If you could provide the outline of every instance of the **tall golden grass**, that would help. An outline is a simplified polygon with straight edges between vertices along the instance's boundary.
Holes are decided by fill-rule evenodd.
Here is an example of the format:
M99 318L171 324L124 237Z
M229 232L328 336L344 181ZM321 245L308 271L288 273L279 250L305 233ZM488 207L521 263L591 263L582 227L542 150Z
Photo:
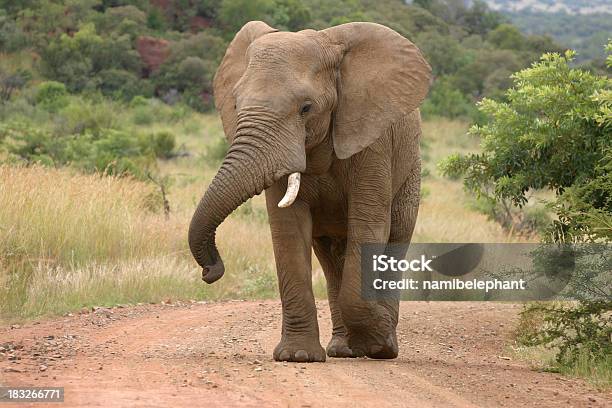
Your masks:
M226 276L211 286L201 283L199 269L191 257L187 243L187 229L194 208L216 170L216 164L206 163L202 155L206 146L222 135L220 120L214 115L193 115L180 123L160 127L176 134L180 145L184 145L190 156L159 163L160 172L174 180L169 189L171 212L167 218L161 211L159 193L154 185L127 178L80 174L64 169L0 166L0 300L0 314L6 318L24 318L46 314L58 314L88 306L158 301L168 298L182 299L259 298L277 296L274 261L263 196L255 197L229 217L220 227L217 236L218 245L226 266ZM466 135L467 125L462 122L441 119L424 123L425 165L431 174L422 182L428 193L422 201L413 241L424 242L503 242L517 240L483 215L468 209L469 197L463 192L460 182L444 179L437 173L435 163L453 151L475 151L477 143ZM326 296L322 272L316 260L312 267L317 297Z
M254 225L238 215L228 220L219 232L222 237L232 237L230 244L221 238L220 242L226 250L226 263L229 270L242 270L240 276L231 276L215 286L205 286L199 279L199 270L190 257L187 245L186 234L189 218L186 213L171 214L167 219L158 208L158 198L154 186L128 178L76 174L70 171L37 167L20 167L0 166L0 300L0 313L5 317L29 317L48 313L57 314L87 306L156 301L168 298L192 299L258 296L270 286L272 272L265 224Z

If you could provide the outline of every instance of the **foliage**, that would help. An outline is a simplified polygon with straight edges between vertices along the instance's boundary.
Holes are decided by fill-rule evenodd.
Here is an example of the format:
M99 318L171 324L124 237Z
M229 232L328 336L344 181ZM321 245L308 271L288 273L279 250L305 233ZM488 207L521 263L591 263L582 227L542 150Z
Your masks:
M154 165L152 159L157 155L164 157L170 154L173 148L172 139L169 135L155 136L150 139L134 137L126 131L115 130L106 128L100 130L99 134L94 134L87 131L81 134L75 134L63 136L57 136L48 131L31 127L25 124L14 123L0 125L0 140L4 140L4 146L8 153L10 161L32 164L36 163L49 166L72 166L86 172L97 172L118 175L130 174L144 179L148 170Z
M609 226L612 212L612 183L609 176L612 165L612 117L609 113L612 81L604 76L599 76L569 66L575 53L568 51L563 55L546 53L539 62L513 75L514 87L506 92L507 102L499 102L488 99L481 101L480 110L489 118L486 124L473 127L469 132L482 140L482 153L450 157L440 165L446 175L464 176L465 186L476 194L496 201L509 200L520 208L527 202L527 192L534 189L552 189L556 194L556 199L548 204L560 218L550 228L551 240L593 240L610 237L610 229L598 219L605 218Z
M604 59L605 55L602 51L601 45L606 43L612 31L612 20L609 14L605 13L577 14L570 14L562 12L541 12L529 10L523 10L518 12L506 12L509 18L521 31L531 34L548 35L552 37L559 43L566 47L577 51L577 61L581 62L593 59Z
M11 16L7 15L1 7L0 9L0 52L16 52L26 47L29 42L26 34L18 25L15 20L11 18Z
M47 81L39 84L36 96L36 103L44 109L51 112L55 112L62 108L66 107L68 103L68 99L67 97L68 93L64 84L56 81Z
M518 50L522 49L524 41L524 36L516 27L509 24L502 24L487 34L487 40L498 49L505 49Z
M612 308L612 301L598 301L581 303L575 305L538 303L527 306L521 313L522 326L520 332L519 342L524 345L531 346L541 345L557 350L556 357L557 363L562 366L574 366L584 357L596 367L596 361L609 361L612 355L612 344L610 340L612 335L612 317L609 312ZM524 323L531 322L530 326Z
M112 77L108 75L100 76L101 71L115 69L129 71L135 73L140 70L140 60L137 53L131 47L131 40L127 35L108 37L99 35L93 23L88 23L72 36L64 34L50 43L42 52L42 71L48 78L64 83L70 91L82 91L87 88L92 89L108 86L112 87ZM103 81L111 77L111 83L107 84Z
M421 109L423 115L442 116L451 118L464 117L475 117L477 112L474 106L468 98L458 90L452 86L446 78L436 82L432 88L429 97L424 103Z
M421 47L433 67L436 79L444 83L437 88L448 90L455 100L474 102L484 97L500 98L510 83L508 77L510 73L525 67L543 52L556 51L559 47L547 37L525 36L505 22L501 15L489 9L483 1L435 0L414 2L412 6L396 0L340 0L332 2L320 0L169 0L162 2L151 2L144 0L32 0L16 5L4 5L0 17L0 50L15 52L30 47L40 58L40 73L44 79L62 82L71 93L98 91L111 98L127 101L138 95L147 97L156 96L170 104L181 102L198 111L206 111L213 107L211 82L229 40L248 20L263 20L277 29L296 31L308 28L320 29L352 21L371 21L387 25L415 42ZM437 97L431 99L425 113L453 117L466 114L464 105L454 109L439 105L443 100ZM139 38L144 36L159 38L168 41L167 51L137 49ZM150 67L139 52L150 52L163 64ZM141 123L148 121L147 114L142 113Z
M131 100L136 96L152 97L153 93L153 89L150 82L146 79L140 80L138 76L128 71L120 69L110 69L101 71L98 75L99 83L96 87L105 95L117 99L126 101Z
M30 77L30 73L24 70L19 70L15 72L9 73L5 73L0 68L0 103L6 102L10 100L14 92L24 87L28 81Z
M170 158L174 155L174 151L176 147L176 141L175 136L171 133L167 131L163 131L150 135L151 141L152 142L148 143L151 147L156 157L166 159Z
M267 14L271 12L274 4L272 0L222 0L219 10L219 21L221 25L228 34L235 33L248 21L257 20L266 20Z
M170 56L153 76L153 80L160 94L175 90L184 95L186 104L199 111L204 111L210 109L210 104L206 104L202 95L212 94L212 81L216 68L220 62L225 50L226 43L218 37L205 31L198 34L176 42L172 45Z

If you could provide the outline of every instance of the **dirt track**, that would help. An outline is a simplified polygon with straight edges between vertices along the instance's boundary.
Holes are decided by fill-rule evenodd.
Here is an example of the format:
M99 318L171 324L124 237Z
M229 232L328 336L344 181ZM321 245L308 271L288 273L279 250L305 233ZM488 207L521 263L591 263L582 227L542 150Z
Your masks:
M400 357L391 361L330 359L325 363L310 364L273 362L270 354L280 334L280 305L275 301L153 305L108 309L0 330L0 381L1 385L65 386L65 403L52 406L137 406L141 407L196 406L214 407L235 406L328 407L332 406L423 407L611 406L612 394L596 391L581 381L563 378L556 374L531 371L524 363L509 359L507 351L508 340L519 310L519 306L485 303L403 303L399 328ZM326 346L330 330L327 303L318 303L322 345Z

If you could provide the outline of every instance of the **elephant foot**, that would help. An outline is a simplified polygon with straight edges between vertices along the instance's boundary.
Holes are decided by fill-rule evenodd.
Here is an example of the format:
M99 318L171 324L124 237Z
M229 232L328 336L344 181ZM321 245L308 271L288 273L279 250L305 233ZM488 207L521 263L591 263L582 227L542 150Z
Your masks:
M365 355L362 353L360 354L353 351L348 345L348 338L343 334L341 335L337 334L333 335L327 347L326 352L327 356L337 358L352 358L361 357Z
M279 361L302 362L324 362L326 358L325 350L321 346L318 339L311 340L307 340L303 338L297 338L293 339L283 338L275 348L273 354L274 360Z
M348 344L350 348L354 353L364 355L373 359L393 359L398 356L399 350L395 330L394 330L382 339L378 336L373 336L366 333L358 333L350 335Z

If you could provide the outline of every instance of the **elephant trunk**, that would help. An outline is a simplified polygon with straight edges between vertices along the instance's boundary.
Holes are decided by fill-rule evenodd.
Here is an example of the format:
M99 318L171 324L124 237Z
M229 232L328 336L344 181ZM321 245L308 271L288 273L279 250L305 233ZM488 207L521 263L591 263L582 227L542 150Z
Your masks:
M217 280L224 274L224 267L215 243L216 229L236 208L255 195L259 194L280 178L295 170L301 170L304 165L295 166L287 157L275 157L272 152L280 150L274 144L269 131L270 127L259 121L246 117L239 123L234 140L221 166L201 200L191 220L188 237L190 249L198 264L203 268L202 279L209 284ZM292 202L295 197L291 195L287 200Z
M262 168L265 161L258 158L259 154L253 149L236 143L228 152L221 166L198 205L190 224L188 237L190 249L198 264L203 268L202 277L207 283L211 283L219 279L224 274L224 267L215 244L215 235L217 227L239 206L247 200L262 191L274 182L268 172Z

